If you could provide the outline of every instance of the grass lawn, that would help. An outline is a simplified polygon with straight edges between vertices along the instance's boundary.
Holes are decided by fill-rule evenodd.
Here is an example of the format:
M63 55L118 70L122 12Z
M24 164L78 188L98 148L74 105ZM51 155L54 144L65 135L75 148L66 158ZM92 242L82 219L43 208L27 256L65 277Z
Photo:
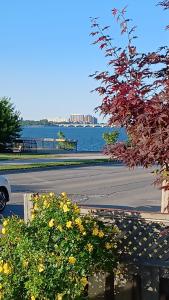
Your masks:
M4 165L0 166L0 171L15 170L23 170L39 168L49 168L63 166L69 167L70 166L90 165L95 164L105 163L109 162L108 159L94 159L96 160L91 159L90 160L86 160L70 161L52 162L37 163L29 164L21 164L13 165L15 164Z
M23 154L13 153L0 153L0 161L7 160L11 160L24 159L28 159L45 158L56 158L61 157L65 154L60 155L62 154L42 154L34 153L36 154L27 153Z

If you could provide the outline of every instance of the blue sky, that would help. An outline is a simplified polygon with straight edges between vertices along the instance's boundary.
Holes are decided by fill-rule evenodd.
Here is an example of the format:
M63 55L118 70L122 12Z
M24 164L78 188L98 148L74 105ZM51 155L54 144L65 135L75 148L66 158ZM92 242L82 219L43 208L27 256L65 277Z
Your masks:
M164 30L165 25L169 24L168 13L156 5L159 0L80 0L12 0L1 0L0 5L0 64L1 68L0 77L0 96L7 96L11 97L13 102L22 115L24 119L38 119L46 117L52 118L58 116L66 117L73 113L93 113L94 108L100 104L100 100L96 94L91 94L90 90L97 86L97 82L87 76L97 70L102 70L106 69L106 62L102 52L97 47L91 45L92 40L89 36L90 31L90 24L89 17L100 17L100 23L104 25L112 25L111 30L112 34L116 39L115 43L119 45L121 37L118 34L118 29L111 16L111 9L115 7L121 8L128 4L128 16L133 19L133 23L137 25L137 34L139 38L136 43L141 51L149 51L157 49L161 45L167 45L169 41L169 33Z

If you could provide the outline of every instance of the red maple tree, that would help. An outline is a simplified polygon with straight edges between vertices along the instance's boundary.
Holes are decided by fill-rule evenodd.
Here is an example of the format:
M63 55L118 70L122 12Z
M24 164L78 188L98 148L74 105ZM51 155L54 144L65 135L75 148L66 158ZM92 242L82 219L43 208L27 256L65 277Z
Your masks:
M169 48L166 46L161 47L156 51L148 53L140 53L135 44L135 26L130 27L130 19L126 19L126 8L119 10L115 8L112 11L112 15L119 24L121 30L121 34L126 34L128 42L126 46L122 48L113 45L112 38L107 34L108 26L102 28L98 23L97 18L92 19L92 30L91 35L97 38L93 44L99 44L100 49L104 50L105 55L109 60L109 66L108 70L96 73L92 75L95 79L99 81L100 85L95 89L102 98L102 103L98 108L102 114L109 117L109 124L124 127L130 139L130 143L120 142L113 145L107 145L104 152L112 157L117 157L130 167L141 166L146 167L157 166L155 172L158 176L156 182L163 183L163 187L165 191L169 190L169 94ZM167 0L160 3L165 9L169 8L169 1ZM163 212L168 212L168 203L162 209Z

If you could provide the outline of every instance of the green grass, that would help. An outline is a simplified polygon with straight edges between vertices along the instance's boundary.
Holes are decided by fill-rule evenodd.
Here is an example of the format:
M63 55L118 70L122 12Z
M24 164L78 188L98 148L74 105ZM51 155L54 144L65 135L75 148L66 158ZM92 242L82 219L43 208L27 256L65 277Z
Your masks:
M94 160L90 159L92 160L87 160L69 161L53 162L35 163L31 164L27 164L13 165L15 164L8 165L4 165L0 166L0 171L15 170L23 170L39 168L50 168L64 166L68 167L71 166L89 165L103 163L108 162L108 159L96 159Z
M34 153L36 154L27 153L23 154L13 153L0 153L0 161L8 160L29 159L46 158L56 158L61 157L65 154L42 154Z

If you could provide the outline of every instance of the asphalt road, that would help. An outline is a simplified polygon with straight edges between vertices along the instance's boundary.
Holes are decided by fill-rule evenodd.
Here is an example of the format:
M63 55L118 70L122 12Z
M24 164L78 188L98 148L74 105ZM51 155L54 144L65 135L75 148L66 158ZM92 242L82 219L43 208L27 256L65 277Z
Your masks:
M74 167L54 169L52 170L45 170L27 171L8 173L6 175L11 183L12 191L12 199L5 211L7 215L11 212L21 215L23 214L23 197L24 193L41 192L46 192L51 191L58 194L64 191L74 200L87 205L92 204L101 206L102 205L117 207L133 208L137 210L158 211L160 210L160 202L161 192L152 185L153 177L150 169L149 171L138 168L134 170L130 170L122 165L98 165L96 166Z

